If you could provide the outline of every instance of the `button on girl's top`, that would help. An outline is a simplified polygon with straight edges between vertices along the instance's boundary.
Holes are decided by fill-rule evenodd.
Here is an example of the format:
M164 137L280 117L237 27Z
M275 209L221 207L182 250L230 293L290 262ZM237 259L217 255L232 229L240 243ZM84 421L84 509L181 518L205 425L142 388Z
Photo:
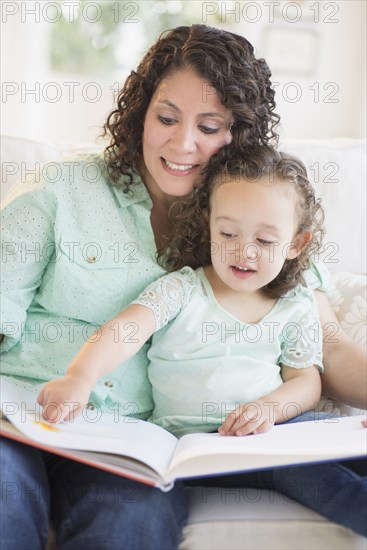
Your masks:
M141 180L137 178L133 193L123 193L124 187L110 187L102 154L96 155L81 155L60 164L52 163L49 168L17 185L7 197L2 210L3 263L1 273L1 331L6 337L2 345L2 374L20 377L25 383L42 384L63 374L70 361L87 339L93 342L93 335L99 326L114 316L131 302L148 284L165 272L156 264L156 247L150 221L151 200ZM110 373L108 380L99 380L90 400L94 405L120 412L146 418L152 408L151 391L146 372L146 345L135 357ZM96 169L92 173L89 168L92 163ZM47 173L47 181L42 175Z

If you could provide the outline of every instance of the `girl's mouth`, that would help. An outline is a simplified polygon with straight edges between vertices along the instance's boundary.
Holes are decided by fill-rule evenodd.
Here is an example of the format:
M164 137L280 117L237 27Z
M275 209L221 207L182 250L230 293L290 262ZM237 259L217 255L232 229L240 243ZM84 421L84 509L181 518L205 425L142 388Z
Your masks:
M253 274L257 272L253 269L239 266L232 265L230 268L232 272L237 278L246 279L253 275Z

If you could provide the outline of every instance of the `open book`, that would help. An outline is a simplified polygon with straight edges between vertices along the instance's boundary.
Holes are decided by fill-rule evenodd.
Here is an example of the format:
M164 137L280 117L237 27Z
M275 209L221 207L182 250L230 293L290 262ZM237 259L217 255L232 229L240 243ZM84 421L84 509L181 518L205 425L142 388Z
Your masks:
M367 430L361 426L362 416L355 416L274 426L272 430L264 434L239 437L225 437L215 433L206 434L201 433L186 435L178 439L165 430L151 423L107 413L85 414L71 421L50 425L42 421L41 409L35 402L36 394L19 386L10 379L2 377L0 381L2 418L1 425L1 435L138 481L169 491L176 479L239 472L295 464L316 462L365 456L367 452Z

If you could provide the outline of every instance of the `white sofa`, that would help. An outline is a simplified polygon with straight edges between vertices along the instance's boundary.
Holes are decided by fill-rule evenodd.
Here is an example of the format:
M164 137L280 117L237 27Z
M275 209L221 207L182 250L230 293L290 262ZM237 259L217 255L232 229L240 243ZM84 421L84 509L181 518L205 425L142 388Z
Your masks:
M340 139L327 141L296 141L285 143L281 148L297 154L305 163L326 211L326 234L323 258L330 268L336 287L330 298L336 313L344 329L355 339L366 345L366 144L364 140ZM315 513L279 494L255 489L229 489L196 487L189 489L190 515L188 524L185 528L180 550L218 549L269 550L362 550L367 548L367 539L356 535L350 530L333 524ZM71 154L76 150L95 150L99 147L86 145L78 146L67 144L48 144L20 138L5 136L2 140L2 181L1 192L3 197L15 180L24 176L25 171L34 169L36 163L55 161ZM355 414L355 410L342 404L337 404L344 414Z

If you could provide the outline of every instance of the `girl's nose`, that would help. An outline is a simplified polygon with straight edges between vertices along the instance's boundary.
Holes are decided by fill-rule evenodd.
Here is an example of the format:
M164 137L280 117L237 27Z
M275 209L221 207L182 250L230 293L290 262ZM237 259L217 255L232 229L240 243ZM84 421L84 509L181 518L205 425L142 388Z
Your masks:
M259 259L260 250L259 247L256 242L251 242L244 244L242 249L243 253L244 260L255 261Z

